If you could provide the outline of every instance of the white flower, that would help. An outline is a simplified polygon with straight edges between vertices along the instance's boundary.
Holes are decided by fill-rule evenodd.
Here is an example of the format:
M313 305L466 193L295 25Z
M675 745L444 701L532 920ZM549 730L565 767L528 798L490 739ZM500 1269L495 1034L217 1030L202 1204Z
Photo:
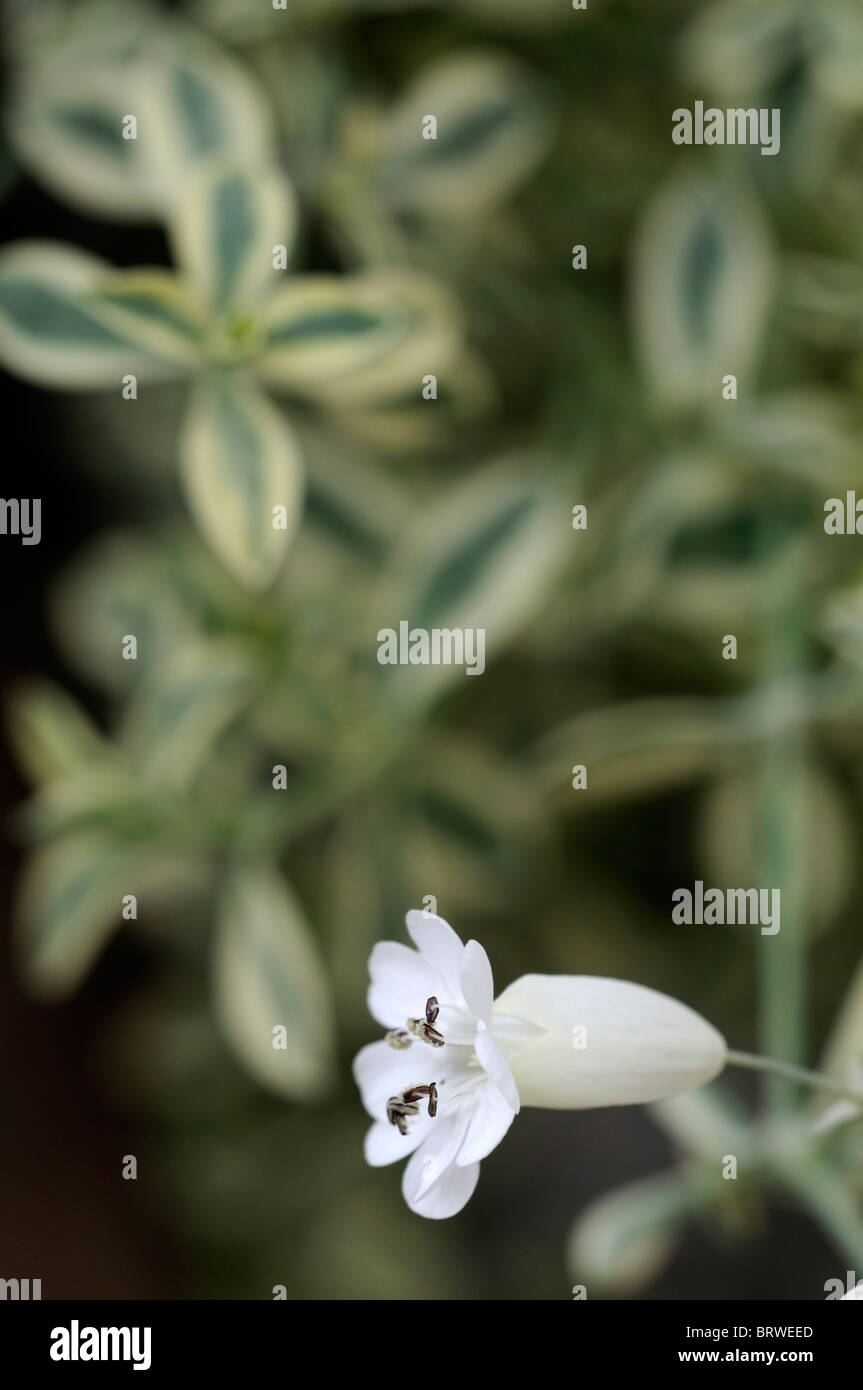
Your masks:
M369 1009L376 1021L397 1036L365 1046L354 1061L354 1074L366 1108L375 1121L365 1139L365 1157L375 1167L412 1155L403 1175L403 1192L409 1207L420 1215L437 1219L454 1215L464 1207L477 1184L480 1161L497 1146L520 1108L519 1095L501 1043L505 1038L512 1049L539 1030L495 1013L492 970L485 950L474 940L465 945L443 918L417 910L407 913L406 923L417 950L391 941L376 944L370 959ZM401 1101L411 1108L403 1115L391 1105L422 1087L418 1099ZM437 1092L436 1114L429 1114L428 1089L433 1084Z
M415 909L405 919L416 950L392 941L376 945L370 959L369 1010L388 1036L360 1050L353 1071L365 1106L374 1122L365 1139L365 1157L372 1166L381 1166L410 1155L401 1186L407 1203L417 1214L438 1219L454 1215L466 1205L477 1183L480 1161L498 1145L523 1103L553 1108L575 1108L654 1101L695 1087L714 1077L725 1062L725 1044L718 1032L686 1006L642 986L588 977L526 976L512 984L495 1003L491 967L483 947L474 940L464 944L444 919Z

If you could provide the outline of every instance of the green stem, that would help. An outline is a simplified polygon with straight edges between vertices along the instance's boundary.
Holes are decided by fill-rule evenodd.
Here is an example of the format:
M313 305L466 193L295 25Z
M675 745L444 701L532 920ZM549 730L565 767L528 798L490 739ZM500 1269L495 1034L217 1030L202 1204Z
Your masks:
M858 1091L828 1076L796 1065L748 1053L731 1050L727 1054L727 1064L767 1073L774 1076L781 1077L812 1088L822 1090L857 1104L863 1109L863 1092Z
M760 1043L769 1053L799 1060L805 1054L806 944L805 934L806 764L805 734L801 726L786 728L780 720L765 742L761 760L762 817L760 841L763 881L781 893L781 933L760 937ZM787 544L769 520L765 528L765 586L764 694L768 710L772 698L780 711L788 683L795 681L802 666L800 592L802 563L795 547ZM795 1102L795 1077L791 1070L770 1073L766 1089L768 1102L775 1113L783 1110Z

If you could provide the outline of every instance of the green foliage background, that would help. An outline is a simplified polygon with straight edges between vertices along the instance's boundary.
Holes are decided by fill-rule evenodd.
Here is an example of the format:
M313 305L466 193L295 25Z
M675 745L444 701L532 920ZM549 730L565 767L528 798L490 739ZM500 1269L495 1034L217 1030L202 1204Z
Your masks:
M463 0L440 4L204 0L177 12L130 4L38 4L9 11L14 81L6 128L13 163L72 208L116 227L153 222L166 230L164 266L119 271L79 247L12 244L0 261L0 358L8 369L49 388L91 484L110 495L117 522L59 578L49 620L71 673L93 691L96 720L59 688L36 678L9 699L10 731L34 792L18 817L29 850L15 926L22 983L60 998L98 967L125 892L139 895L137 934L153 963L145 986L118 1001L105 1046L107 1080L151 1135L143 1199L187 1246L195 1296L330 1298L554 1298L585 1282L591 1295L690 1291L654 1282L694 1222L715 1253L731 1242L728 1298L767 1200L796 1205L825 1231L836 1254L789 1296L822 1297L824 1280L863 1256L860 1122L813 1137L814 1108L781 1083L754 1102L723 1079L704 1094L655 1107L651 1120L671 1142L603 1179L590 1119L527 1116L488 1162L470 1211L438 1228L404 1210L394 1170L366 1170L349 1059L375 1033L364 1006L366 956L429 893L458 931L487 945L499 987L526 971L608 974L655 986L698 1008L736 1045L845 1075L863 1053L857 851L861 827L863 593L856 539L824 535L823 502L856 486L863 361L863 15L845 0L676 2ZM480 680L446 668L379 668L375 633L399 622L487 628L490 667ZM782 933L672 925L670 893L693 882L783 887ZM781 152L672 145L671 112L696 101L781 108ZM646 1131L612 1110L609 1143L631 1148ZM289 1026L288 1054L270 1048L272 1021ZM724 1154L739 1156L740 1180L720 1179ZM273 245L285 244L290 270L270 272ZM438 142L419 138L425 114L438 116ZM273 532L272 503L286 503L290 525ZM573 791L571 767L586 764L590 789ZM138 661L121 660L124 635L138 636ZM726 633L738 637L738 661L720 657ZM725 374L738 376L738 400L721 399ZM588 530L571 529L574 505L587 505ZM425 374L438 376L438 400L422 400ZM136 142L120 134L128 113L139 118ZM137 400L120 395L128 372L138 377Z

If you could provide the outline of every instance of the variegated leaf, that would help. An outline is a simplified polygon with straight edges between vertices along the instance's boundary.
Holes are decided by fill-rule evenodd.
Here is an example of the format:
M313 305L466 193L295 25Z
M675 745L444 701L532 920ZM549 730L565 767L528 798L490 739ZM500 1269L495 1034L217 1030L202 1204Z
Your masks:
M220 373L203 379L194 391L181 441L181 470L189 505L204 536L220 559L243 584L254 588L263 587L275 577L299 523L303 484L303 471L298 446L283 416L252 386Z
M45 782L73 774L96 763L113 761L114 751L74 700L52 682L32 679L18 685L7 700L7 720L11 744L24 771L35 782Z
M530 461L523 459L518 473L513 465L498 465L450 492L443 502L423 510L397 547L374 607L376 629L398 631L403 620L413 629L463 633L469 629L483 645L482 664L496 659L535 610L564 559L569 518L565 506L540 477L527 475ZM411 703L433 697L445 683L465 677L466 664L443 662L439 664L382 666L382 675L400 701L410 692Z
M200 304L188 285L177 276L160 269L142 269L116 273L100 282L95 290L102 318L141 347L177 363L191 366L200 361L204 347L205 317Z
M253 368L269 385L305 392L336 406L369 408L412 390L419 399L424 376L431 372L444 380L461 347L460 322L456 307L442 287L424 277L405 272L379 272L353 277L302 277L271 299L257 323L263 346Z
M756 206L735 188L690 175L668 183L650 205L636 241L633 302L636 343L644 373L661 408L682 410L710 400L720 402L724 375L731 374L750 383L764 331L771 290L772 256L763 220Z
M549 105L532 73L511 59L492 52L479 51L444 57L423 72L392 110L387 123L380 187L385 197L400 207L417 208L430 215L469 214L498 202L523 180L544 154L551 132ZM432 139L428 120L431 112L436 123Z
M20 886L16 917L19 956L25 980L37 993L53 996L65 995L79 984L122 919L122 898L129 893L147 899L150 909L157 897L163 901L193 874L194 868L188 856L173 858L165 845L116 842L107 831L83 830L67 835L35 851L28 860Z
M672 1253L681 1225L688 1214L705 1203L707 1192L702 1196L693 1178L689 1180L685 1171L670 1170L613 1189L599 1198L583 1212L570 1233L568 1245L568 1265L571 1278L588 1288L629 1293L645 1285L662 1270Z
M296 206L291 187L278 171L221 160L206 164L196 176L190 179L172 217L170 228L175 259L215 314L225 315L232 309L245 316L261 301L280 288L280 271L274 268L275 247L292 247L296 226Z
M333 1047L333 1021L329 987L320 955L301 908L286 882L274 868L263 865L239 868L231 875L222 900L213 960L216 1011L225 1036L240 1062L264 1085L283 1096L304 1100L317 1096L330 1085Z
M108 320L99 303L97 288L111 270L104 262L73 247L51 242L24 242L9 247L0 258L0 361L12 372L43 385L66 389L121 388L123 375L133 374L151 381L169 379L176 374L176 366L139 347L132 337Z
M136 112L133 69L111 52L100 59L80 52L76 62L66 58L62 49L50 63L27 65L15 88L9 114L9 137L18 158L43 184L71 205L93 216L126 222L144 219L152 214L154 201L138 141L123 134L133 129L124 120Z
M270 115L254 84L242 67L214 44L176 25L156 36L143 55L136 95L142 156L146 163L149 182L166 210L184 202L188 195L188 184L202 164L216 160L234 161L248 170L265 168L274 157L274 139Z
M181 788L191 780L215 742L247 702L255 688L253 673L240 652L225 644L198 642L169 653L134 692L121 733L121 743L128 751L131 762L140 768L145 779Z

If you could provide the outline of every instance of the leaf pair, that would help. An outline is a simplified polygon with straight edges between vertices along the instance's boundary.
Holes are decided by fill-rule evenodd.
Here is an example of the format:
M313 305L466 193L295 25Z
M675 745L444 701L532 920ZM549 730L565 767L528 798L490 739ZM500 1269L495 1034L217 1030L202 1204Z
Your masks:
M23 810L22 819L31 836L43 841L31 854L22 884L17 915L18 938L24 972L35 987L48 993L62 993L78 985L119 920L122 896L141 893L154 900L171 890L201 886L201 848L176 831L181 800L205 763L211 749L251 696L254 683L238 655L226 645L200 642L162 662L136 690L115 744L103 738L73 701L49 684L34 682L19 688L9 703L10 730L17 755L28 774L38 779L38 792Z
M283 283L275 266L290 253L296 233L296 209L290 188L277 173L218 162L200 167L168 221L180 275L157 269L111 273L105 264L70 247L49 243L26 243L10 248L0 260L0 358L10 369L40 384L79 389L131 387L129 412L138 408L137 387L194 374L197 378L180 442L181 474L190 507L206 540L239 580L253 589L269 584L280 567L300 520L304 472L297 441L287 421L256 385L305 396L332 410L366 410L410 391L419 396L423 373L444 370L460 349L460 333L453 305L423 278L400 272L352 277L310 276Z
M242 160L246 168L268 165L274 157L274 134L269 113L243 69L212 43L177 21L136 9L112 10L108 24L101 4L83 3L66 19L63 36L53 34L30 46L22 45L9 108L8 134L18 160L56 195L92 216L126 222L161 216L184 197L187 181L202 163L214 157Z
M53 808L56 816L52 839L31 852L20 887L16 916L17 947L25 977L36 992L56 998L79 985L120 920L123 901L133 894L142 919L205 894L209 875L206 857L154 827L146 834L140 820L149 787L166 799L186 789L217 739L249 697L249 675L229 648L201 644L188 649L136 692L117 746L104 739L74 702L50 684L34 682L19 689L9 707L10 733L21 764L39 785L43 812ZM298 903L272 865L236 865L222 888L213 962L216 1010L236 1056L260 1081L285 1095L307 1099L328 1083L332 1057L332 1011L324 968ZM275 1027L284 1029L283 1046L272 1045Z

